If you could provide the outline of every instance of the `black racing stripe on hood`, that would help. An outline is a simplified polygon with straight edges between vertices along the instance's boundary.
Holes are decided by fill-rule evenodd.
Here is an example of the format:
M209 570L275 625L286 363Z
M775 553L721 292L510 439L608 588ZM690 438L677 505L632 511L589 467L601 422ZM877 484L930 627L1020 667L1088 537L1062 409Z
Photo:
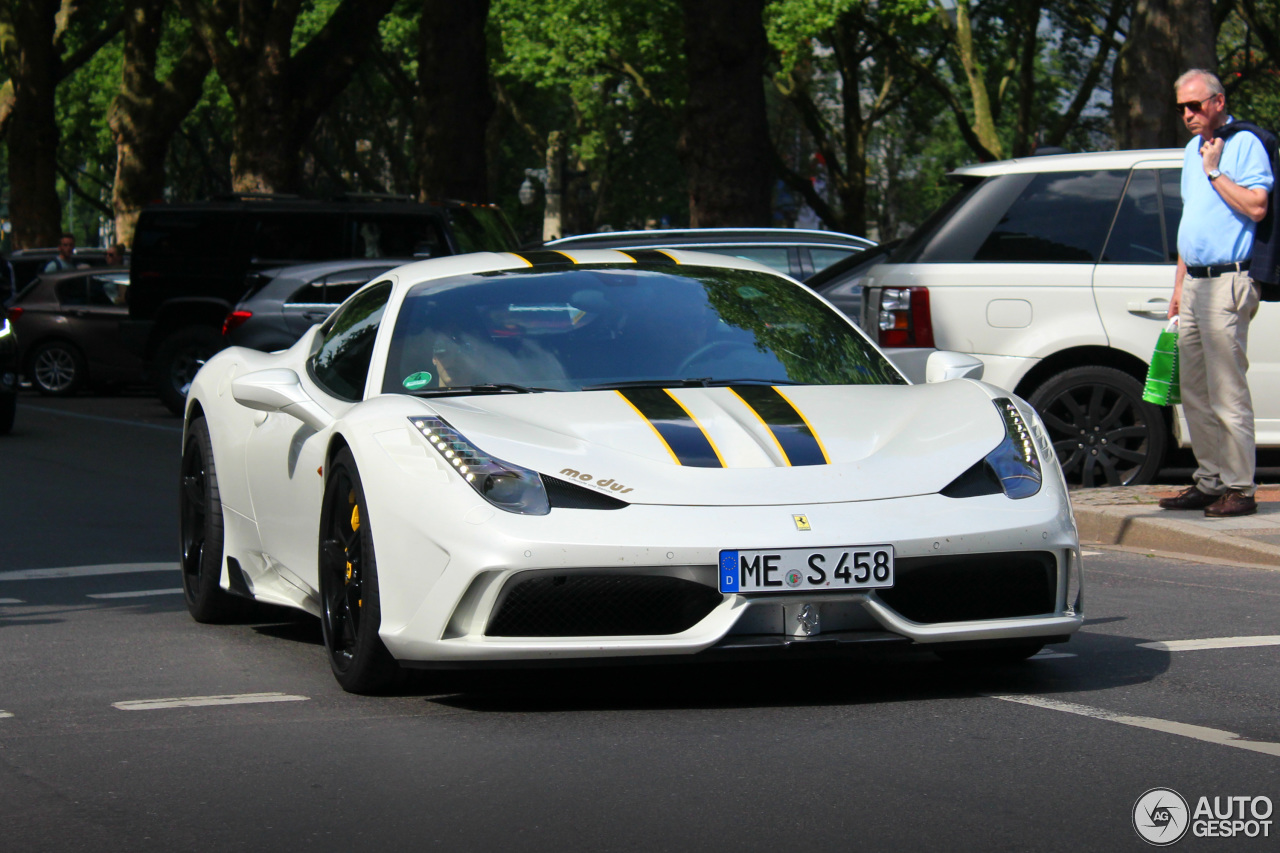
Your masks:
M551 250L534 250L514 253L534 266L571 264L575 263L574 259L562 252Z
M803 416L775 387L759 385L741 386L731 386L731 390L736 394L753 410L774 436L791 466L806 466L830 464L817 437Z
M625 254L629 256L639 263L646 263L662 265L677 265L678 261L668 253L652 249L635 249L631 250L620 250Z
M724 467L710 439L684 409L666 390L659 388L617 390L652 426L681 466L719 468Z

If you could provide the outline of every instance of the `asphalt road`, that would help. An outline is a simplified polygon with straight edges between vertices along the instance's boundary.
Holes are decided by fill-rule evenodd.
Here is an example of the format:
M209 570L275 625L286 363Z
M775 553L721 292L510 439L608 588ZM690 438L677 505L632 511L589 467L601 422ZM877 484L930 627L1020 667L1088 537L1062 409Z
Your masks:
M1112 550L1086 555L1086 628L1070 642L1020 667L958 668L912 650L856 661L746 663L418 675L397 697L366 698L344 694L328 672L316 620L273 610L244 625L198 626L184 612L176 563L179 423L145 398L46 400L23 396L14 433L0 439L0 828L0 850L349 850L554 851L1143 850L1132 821L1135 801L1151 788L1171 787L1195 809L1200 798L1263 797L1280 804L1280 646L1244 644L1280 635L1280 572L1165 560ZM1267 838L1182 837L1175 850L1276 850L1280 814L1270 814ZM1215 649L1145 644L1234 637Z

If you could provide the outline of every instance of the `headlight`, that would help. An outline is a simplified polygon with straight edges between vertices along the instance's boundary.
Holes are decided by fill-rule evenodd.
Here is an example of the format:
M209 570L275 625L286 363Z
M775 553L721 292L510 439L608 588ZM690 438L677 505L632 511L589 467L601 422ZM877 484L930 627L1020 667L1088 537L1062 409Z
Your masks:
M999 445L982 460L968 469L940 492L946 497L962 498L1002 492L1012 500L1034 496L1040 489L1043 481L1039 457L1036 451L1031 428L1010 398L995 398L993 402L1005 423L1006 435Z
M7 316L3 314L0 314L0 338L7 336L11 333L11 327Z
M538 473L484 454L443 419L437 416L408 418L414 427L420 431L439 455L463 477L480 496L495 506L513 513L538 515L549 514L550 506L542 480Z
M1000 481L1002 489L1007 496L1014 499L1029 497L1037 493L1042 485L1042 476L1039 458L1035 448L1030 429L1018 408L1009 398L995 398L993 402L1004 419L1007 435L999 446L987 456L985 461Z

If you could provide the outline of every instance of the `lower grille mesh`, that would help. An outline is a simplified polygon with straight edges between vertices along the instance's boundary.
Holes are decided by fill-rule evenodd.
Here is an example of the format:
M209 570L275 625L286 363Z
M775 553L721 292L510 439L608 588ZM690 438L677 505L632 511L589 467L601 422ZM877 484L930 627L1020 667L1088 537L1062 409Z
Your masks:
M901 558L895 562L895 587L875 592L881 600L904 617L918 623L932 623L1031 616L1051 613L1055 610L1057 586L1056 557L1050 552L1015 552L954 556Z
M679 633L691 627L705 617L724 597L715 589L684 579L661 576L575 573L560 575L543 575L522 579L518 576L509 583L486 629L486 635L517 637L658 635Z

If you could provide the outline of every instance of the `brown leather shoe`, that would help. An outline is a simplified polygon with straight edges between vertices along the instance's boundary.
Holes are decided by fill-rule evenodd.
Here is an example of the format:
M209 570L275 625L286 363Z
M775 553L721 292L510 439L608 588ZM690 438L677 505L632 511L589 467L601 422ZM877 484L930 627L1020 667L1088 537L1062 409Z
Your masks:
M1245 495L1237 490L1227 490L1216 502L1205 508L1205 516L1217 518L1244 516L1256 513L1257 505L1254 497Z
M1161 499L1158 504L1162 509L1179 510L1197 510L1204 509L1219 501L1221 496L1208 494L1200 490L1195 486L1191 486L1177 496Z

